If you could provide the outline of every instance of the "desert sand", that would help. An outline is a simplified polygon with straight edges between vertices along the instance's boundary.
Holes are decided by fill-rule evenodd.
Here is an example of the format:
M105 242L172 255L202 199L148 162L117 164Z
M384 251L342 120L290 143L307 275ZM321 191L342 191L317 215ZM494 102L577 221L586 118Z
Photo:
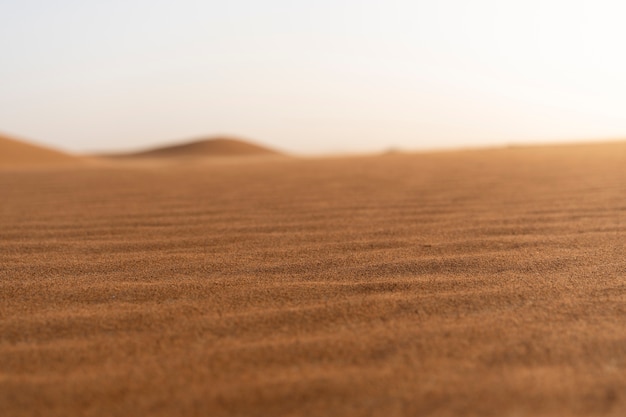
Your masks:
M624 416L626 410L626 143L592 145L500 149L337 158L237 158L181 164L116 162L31 169L0 168L0 416Z
M14 138L0 134L0 170L4 167L9 167L27 166L38 167L43 166L75 164L79 162L78 158L65 153L43 147L25 142L23 140Z
M189 141L181 144L176 144L169 146L158 147L153 149L131 153L115 154L106 156L112 157L135 158L194 158L192 159L204 158L225 157L260 156L279 155L279 152L238 138L226 137L212 137L212 138Z

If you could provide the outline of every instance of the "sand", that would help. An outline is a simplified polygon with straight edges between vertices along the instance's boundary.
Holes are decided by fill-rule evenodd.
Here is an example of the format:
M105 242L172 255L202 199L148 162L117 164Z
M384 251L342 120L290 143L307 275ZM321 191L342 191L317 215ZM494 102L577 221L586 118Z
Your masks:
M626 143L323 159L292 158L171 165L125 163L33 170L0 169L0 416L14 416L619 416L626 415Z
M0 135L0 170L4 167L17 167L21 166L36 167L44 166L73 164L80 163L80 158L75 157L68 154L29 143L4 135Z
M226 137L218 137L201 140L198 140L169 146L165 146L133 153L128 153L112 155L107 155L111 157L136 158L187 158L228 157L259 156L279 155L280 153L269 148L236 138Z

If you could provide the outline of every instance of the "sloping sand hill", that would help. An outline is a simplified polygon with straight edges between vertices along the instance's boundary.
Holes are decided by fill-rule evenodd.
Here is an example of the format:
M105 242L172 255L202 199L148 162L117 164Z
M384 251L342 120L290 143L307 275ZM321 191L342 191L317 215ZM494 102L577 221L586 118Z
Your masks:
M140 163L62 170L0 172L0 416L402 416L626 416L626 144L586 146L511 149L336 159L250 159L250 163L191 164L157 168Z
M17 140L4 135L0 135L0 167L30 166L37 165L53 165L73 163L77 163L79 158L54 150Z
M277 155L280 153L268 148L245 141L237 139L225 137L220 137L163 147L135 153L119 155L117 156L134 157L163 158L181 158L179 157L189 158L223 157L227 156L231 157L252 156Z

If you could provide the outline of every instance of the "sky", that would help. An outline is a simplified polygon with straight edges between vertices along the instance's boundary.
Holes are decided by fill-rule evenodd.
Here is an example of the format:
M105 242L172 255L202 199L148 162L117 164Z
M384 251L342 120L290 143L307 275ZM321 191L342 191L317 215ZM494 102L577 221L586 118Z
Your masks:
M289 152L305 154L368 152L395 149L413 150L582 140L626 138L625 1L529 0L324 0L308 1L286 0L172 0L0 0L0 131L71 152L138 150L147 147L222 134L239 136Z

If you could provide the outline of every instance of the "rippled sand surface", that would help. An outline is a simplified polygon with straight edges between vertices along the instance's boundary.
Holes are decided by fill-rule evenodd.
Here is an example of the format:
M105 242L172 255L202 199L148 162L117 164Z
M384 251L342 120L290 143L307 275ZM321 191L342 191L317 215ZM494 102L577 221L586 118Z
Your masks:
M575 416L626 415L626 144L603 145L509 149L325 159L239 159L186 163L110 162L62 168L0 169L0 416Z

